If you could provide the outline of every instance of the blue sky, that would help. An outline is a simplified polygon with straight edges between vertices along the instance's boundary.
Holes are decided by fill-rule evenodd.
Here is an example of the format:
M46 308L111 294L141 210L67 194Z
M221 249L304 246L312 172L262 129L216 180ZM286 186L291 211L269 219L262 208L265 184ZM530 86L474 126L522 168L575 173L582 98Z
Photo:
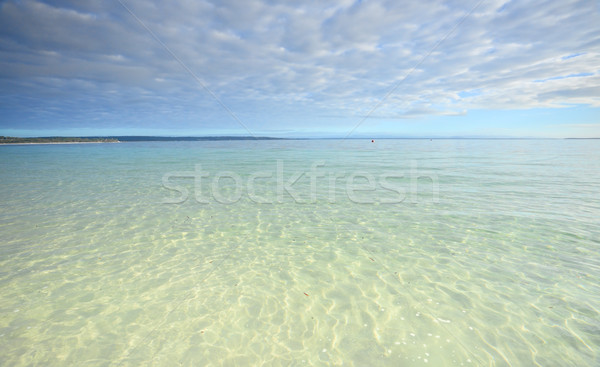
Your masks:
M294 137L348 136L409 136L600 137L600 1L510 1L506 0L422 1L360 1L178 0L166 2L133 0L70 0L43 1L0 0L0 135L20 136L85 135L250 135Z

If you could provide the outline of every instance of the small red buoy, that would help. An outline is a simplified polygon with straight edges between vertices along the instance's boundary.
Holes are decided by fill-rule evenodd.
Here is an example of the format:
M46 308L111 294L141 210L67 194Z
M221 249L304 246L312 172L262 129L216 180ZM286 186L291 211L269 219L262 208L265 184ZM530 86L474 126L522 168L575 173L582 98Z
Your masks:
M371 142L373 143L374 141L372 138Z

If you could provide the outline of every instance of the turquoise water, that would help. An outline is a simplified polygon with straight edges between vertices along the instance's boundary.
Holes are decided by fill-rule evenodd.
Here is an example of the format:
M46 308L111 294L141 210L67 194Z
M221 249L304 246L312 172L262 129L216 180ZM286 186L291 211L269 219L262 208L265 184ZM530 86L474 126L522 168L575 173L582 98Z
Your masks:
M600 140L349 140L314 140L310 141L194 142L0 146L0 365L76 365L81 366L206 365L499 366L600 366Z

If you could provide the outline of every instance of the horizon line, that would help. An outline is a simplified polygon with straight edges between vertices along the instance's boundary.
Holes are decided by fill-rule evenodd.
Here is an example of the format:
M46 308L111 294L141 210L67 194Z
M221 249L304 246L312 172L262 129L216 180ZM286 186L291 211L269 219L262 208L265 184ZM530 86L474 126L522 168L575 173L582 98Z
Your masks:
M379 136L345 137L341 136L319 137L288 137L266 136L232 135L200 135L196 136L192 135L183 136L163 135L105 135L71 136L53 135L51 136L1 136L2 138L25 139L54 139L59 138L74 139L115 139L126 142L157 141L179 141L210 140L352 140L373 139L384 140L455 140L565 140L569 139L590 140L595 140L600 139L600 137L517 137L495 136L390 136Z

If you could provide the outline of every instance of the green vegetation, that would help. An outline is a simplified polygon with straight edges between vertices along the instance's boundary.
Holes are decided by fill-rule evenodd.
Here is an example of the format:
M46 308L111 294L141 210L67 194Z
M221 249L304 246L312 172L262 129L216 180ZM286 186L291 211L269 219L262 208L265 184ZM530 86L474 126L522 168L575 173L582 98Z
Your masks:
M47 143L100 143L119 142L119 140L115 138L107 138L95 137L91 138L69 137L38 137L26 138L10 137L0 136L0 144L19 144L36 143L40 144Z

